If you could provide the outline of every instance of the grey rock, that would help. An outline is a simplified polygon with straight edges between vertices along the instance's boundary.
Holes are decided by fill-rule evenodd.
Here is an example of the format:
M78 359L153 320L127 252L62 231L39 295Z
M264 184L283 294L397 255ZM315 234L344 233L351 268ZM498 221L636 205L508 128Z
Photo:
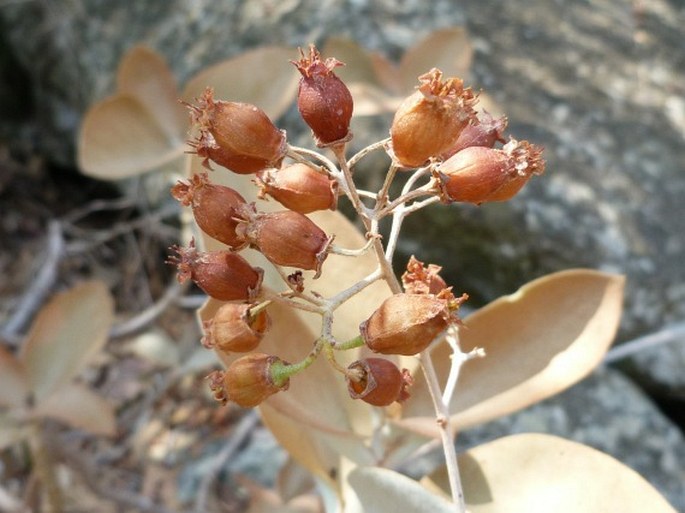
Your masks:
M616 371L604 370L595 373L585 380L563 393L523 411L458 434L457 443L460 451L511 434L534 432L553 434L588 445L612 456L639 473L667 498L677 511L685 511L685 437L632 382Z

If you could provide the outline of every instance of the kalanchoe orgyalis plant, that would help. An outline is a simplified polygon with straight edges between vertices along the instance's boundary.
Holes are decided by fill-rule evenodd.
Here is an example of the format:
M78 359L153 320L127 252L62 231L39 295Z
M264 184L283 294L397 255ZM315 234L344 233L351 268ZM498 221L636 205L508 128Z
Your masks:
M204 345L224 354L248 352L210 376L210 388L221 403L232 401L242 406L254 406L289 387L290 379L304 372L324 353L333 371L344 375L350 397L381 407L404 401L411 395L412 373L398 365L397 356L421 355L422 367L431 375L430 346L447 337L454 345L461 321L456 313L468 295L455 296L434 264L425 265L413 256L400 282L392 271L392 261L404 217L432 203L504 201L510 198L534 175L545 171L540 149L528 142L511 139L500 148L507 119L476 112L477 96L457 77L443 78L442 72L434 68L418 78L417 90L404 101L395 114L388 139L372 144L348 160L345 149L351 135L352 95L333 70L342 63L332 58L323 60L315 46L293 63L301 74L298 107L318 146L332 150L335 161L320 153L288 145L282 132L256 106L214 99L211 88L190 107L191 121L199 133L190 143L209 170L211 161L237 174L253 174L258 199L278 201L286 210L264 212L261 201L249 203L233 188L213 183L205 172L173 186L172 195L191 209L199 227L210 237L227 245L229 250L200 252L193 247L176 249L178 255L170 260L179 265L179 279L192 279L212 298L226 302L205 325ZM290 329L269 321L268 312L273 303L321 315L321 331L309 354L296 363L287 363L277 355L249 352L257 349L267 329L277 331ZM367 243L361 248L344 248L334 244L335 233L327 233L305 214L336 208L341 193L351 202L366 230ZM338 341L332 333L339 306L377 281L385 281L392 293L359 325L358 336ZM317 292L313 279L337 269L322 267L329 254L353 257L374 253L378 268L367 277L327 297ZM380 191L359 190L352 173L357 162L373 151L385 151L392 161ZM455 504L463 504L452 445L446 402L435 389L435 411L441 427ZM262 288L262 272L236 253L248 246L257 250L272 264L284 288L281 292ZM361 357L347 366L338 362L337 353L364 347L379 357ZM390 195L391 186L398 170L414 170L396 197ZM378 223L387 217L392 219L389 238L382 240Z

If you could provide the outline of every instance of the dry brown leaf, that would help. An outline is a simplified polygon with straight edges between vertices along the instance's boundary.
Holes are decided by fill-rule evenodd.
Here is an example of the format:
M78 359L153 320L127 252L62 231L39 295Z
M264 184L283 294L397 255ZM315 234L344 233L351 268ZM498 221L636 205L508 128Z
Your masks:
M113 320L113 300L105 284L96 280L82 283L65 292L58 294L46 305L42 308L33 324L20 353L19 358L25 366L29 385L37 402L41 401L71 380L83 367L94 354L101 350L107 340L107 336Z
M250 50L200 71L184 87L182 96L184 100L191 102L202 94L207 86L214 88L215 99L251 103L263 110L272 120L276 120L284 113L294 100L300 75L289 61L297 58L297 51L292 48L277 46L270 46Z
M599 363L614 339L621 314L624 282L624 277L591 270L577 269L551 274L524 285L518 292L498 299L468 317L460 334L462 349L467 352L478 346L485 350L486 357L467 362L463 367L450 408L456 427L461 429L485 422L528 406L560 392L583 378ZM412 396L406 404L402 426L424 434L436 433L425 382L421 380L414 387ZM431 353L439 376L443 383L449 373L450 351L448 344L441 344Z
M549 513L603 513L611 511L626 513L675 513L675 509L643 478L633 470L606 454L581 444L546 434L521 434L502 438L475 448L459 457L459 464L468 510L473 513ZM426 480L446 493L449 489L445 467Z
M455 506L441 496L432 493L426 488L413 479L388 469L377 467L359 467L349 474L348 481L362 504L365 512L439 513L450 513L455 511Z
M49 417L60 421L70 426L87 431L93 434L110 436L115 434L116 428L116 419L113 406L103 398L82 384L67 384L57 388L44 400L39 402L30 414L35 418Z
M25 370L23 364L13 356L10 352L0 345L0 406L17 407L24 405L29 394L27 383Z
M466 81L472 61L473 49L466 31L463 27L453 27L433 32L405 52L401 60L399 68L403 94L409 94L418 85L417 78L434 67L440 69L446 77L457 77Z
M80 129L78 143L78 158L79 166L83 173L99 179L114 180L130 177L159 167L181 156L186 148L185 143L169 136L159 123L152 111L137 98L129 94L118 94L95 105L86 113Z
M179 94L175 78L163 57L152 49L140 45L134 47L126 53L119 65L117 72L117 93L133 96L150 111L157 121L159 127L176 146L183 144L188 123L188 116L185 108L179 103Z

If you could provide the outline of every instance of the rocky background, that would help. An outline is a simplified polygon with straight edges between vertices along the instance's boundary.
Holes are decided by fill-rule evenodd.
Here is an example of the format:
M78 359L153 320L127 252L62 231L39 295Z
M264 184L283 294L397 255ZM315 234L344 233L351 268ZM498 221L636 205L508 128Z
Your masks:
M545 146L548 173L532 182L512 202L475 208L430 209L408 219L403 251L444 266L449 282L472 295L475 303L483 303L553 270L585 266L627 275L626 310L618 342L648 335L669 343L644 347L552 401L483 430L466 433L461 440L464 446L512 431L537 430L558 433L605 450L638 470L668 497L677 510L685 510L685 443L685 328L685 70L685 3L679 0L492 1L288 0L215 1L145 0L117 3L107 0L0 2L0 150L0 211L18 206L8 196L14 181L39 176L52 185L77 184L89 193L115 194L109 187L75 178L74 143L81 116L90 105L113 91L114 71L124 51L142 42L164 54L181 82L208 64L263 44L305 45L335 35L347 36L394 57L436 28L466 26L475 49L470 83L485 90L502 105L510 120L510 133ZM11 212L14 224L3 231L8 237L29 226L36 241L43 237L48 214L38 208L37 221L17 220L30 212ZM3 273L13 265L11 256L2 256ZM3 297L22 293L2 286Z

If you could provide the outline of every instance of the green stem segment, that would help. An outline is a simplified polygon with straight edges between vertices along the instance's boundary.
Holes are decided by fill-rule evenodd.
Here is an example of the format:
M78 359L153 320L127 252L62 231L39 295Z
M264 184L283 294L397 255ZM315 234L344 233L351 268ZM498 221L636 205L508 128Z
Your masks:
M302 360L294 364L290 364L279 360L274 361L269 367L269 371L272 382L279 387L284 386L288 379L292 376L302 371L311 365L316 359L320 353L325 343L324 339L318 339L309 354Z
M339 350L347 350L357 348L365 345L365 342L361 335L358 336L344 342L335 344L332 349Z

